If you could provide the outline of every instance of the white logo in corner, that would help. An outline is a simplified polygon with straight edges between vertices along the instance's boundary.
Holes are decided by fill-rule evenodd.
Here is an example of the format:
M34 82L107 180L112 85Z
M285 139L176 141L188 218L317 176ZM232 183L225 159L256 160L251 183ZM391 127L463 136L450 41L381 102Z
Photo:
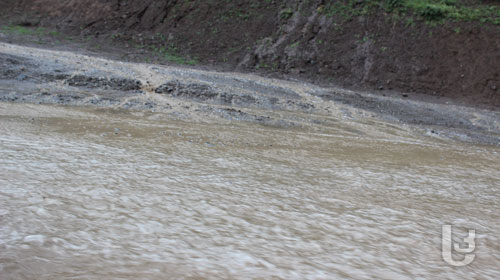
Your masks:
M452 225L442 225L442 256L445 262L453 266L459 267L468 265L473 262L475 258L475 254L471 254L475 249L475 230L469 230L468 236L463 241L467 244L467 248L461 248L459 243L453 243L452 239ZM456 252L464 255L464 260L454 260L452 256L452 249ZM452 248L452 242L454 247Z

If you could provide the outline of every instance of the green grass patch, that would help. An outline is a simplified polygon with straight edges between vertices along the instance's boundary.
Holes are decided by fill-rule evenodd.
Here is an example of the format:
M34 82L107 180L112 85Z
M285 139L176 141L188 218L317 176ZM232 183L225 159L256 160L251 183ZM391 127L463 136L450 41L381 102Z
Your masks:
M500 25L500 6L483 4L479 0L475 5L467 4L463 1L457 0L386 0L382 1L368 0L361 2L354 0L335 1L331 0L318 10L328 16L335 16L344 20L350 20L354 17L368 14L383 9L386 13L391 14L409 16L415 16L423 20L430 22L461 21L473 21Z
M28 27L17 25L5 25L0 27L0 31L1 31L5 33L19 35L28 35L43 36L47 35L54 36L59 36L61 35L58 31L50 30L46 28L42 27Z
M405 8L413 12L417 15L428 21L444 21L448 20L471 21L487 22L500 25L500 6L488 5L483 5L467 6L456 0L407 0L402 2L402 9Z
M44 35L46 31L46 29L41 27L35 28L30 28L22 26L16 25L7 25L1 27L2 32L9 33L9 34L26 35Z
M175 53L176 49L177 48L168 47L168 48L163 46L159 47L153 46L151 48L154 53L158 56L163 58L168 61L171 62L178 64L187 65L194 65L198 64L198 60L191 58L187 58L182 56Z
M293 11L290 7L285 9L281 11L280 12L280 19L282 20L286 20L290 19L293 15L294 13Z

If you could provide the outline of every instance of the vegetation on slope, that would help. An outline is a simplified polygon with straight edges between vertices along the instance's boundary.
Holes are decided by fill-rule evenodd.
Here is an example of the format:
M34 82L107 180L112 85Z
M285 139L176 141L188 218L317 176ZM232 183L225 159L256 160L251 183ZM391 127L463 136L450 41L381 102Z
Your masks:
M340 15L347 19L357 16L368 14L382 8L388 13L412 17L415 16L419 19L436 23L448 21L477 21L483 23L492 23L500 26L500 5L482 4L478 3L474 4L468 4L463 1L455 0L387 0L383 1L367 0L363 1L355 0L349 0L347 1L329 1L324 5L319 8L321 12L328 15Z
M498 47L500 35L500 0L265 0L261 1L241 0L193 0L171 1L139 0L117 1L83 0L8 0L0 4L0 21L5 14L0 32L18 34L44 34L50 31L57 35L52 41L77 38L96 45L96 51L109 44L133 49L125 51L125 59L150 62L167 62L187 65L204 64L231 70L256 70L270 75L283 74L320 83L334 83L340 86L424 93L438 97L461 98L487 105L500 106L500 52Z

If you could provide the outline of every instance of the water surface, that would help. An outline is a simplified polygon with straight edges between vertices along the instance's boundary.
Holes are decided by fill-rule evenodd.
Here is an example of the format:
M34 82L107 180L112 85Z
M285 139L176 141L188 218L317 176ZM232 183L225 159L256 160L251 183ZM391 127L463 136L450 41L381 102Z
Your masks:
M500 263L500 152L498 148L467 145L433 138L417 138L403 128L379 124L342 124L328 129L306 128L283 129L242 123L225 124L177 121L153 114L94 110L34 105L0 104L0 279L189 279L220 278L331 279L347 278L362 279L498 279ZM464 237L467 229L476 229L476 260L466 267L452 267L441 259L441 226L453 223L458 238Z

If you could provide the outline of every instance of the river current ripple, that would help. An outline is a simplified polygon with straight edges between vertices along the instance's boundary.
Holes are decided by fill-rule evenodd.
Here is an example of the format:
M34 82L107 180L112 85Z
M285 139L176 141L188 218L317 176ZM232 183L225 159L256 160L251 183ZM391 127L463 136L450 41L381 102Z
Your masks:
M82 113L65 118L41 113L32 119L3 112L0 118L0 279L219 279L223 278L332 279L350 278L359 279L498 279L500 275L500 156L498 148L474 146L431 139L412 140L410 136L357 136L340 128L334 133L321 133L309 130L264 127L252 124L206 124L138 118L82 109ZM454 268L441 258L441 226L452 223L456 240L464 238L468 229L476 229L476 258L471 265Z

